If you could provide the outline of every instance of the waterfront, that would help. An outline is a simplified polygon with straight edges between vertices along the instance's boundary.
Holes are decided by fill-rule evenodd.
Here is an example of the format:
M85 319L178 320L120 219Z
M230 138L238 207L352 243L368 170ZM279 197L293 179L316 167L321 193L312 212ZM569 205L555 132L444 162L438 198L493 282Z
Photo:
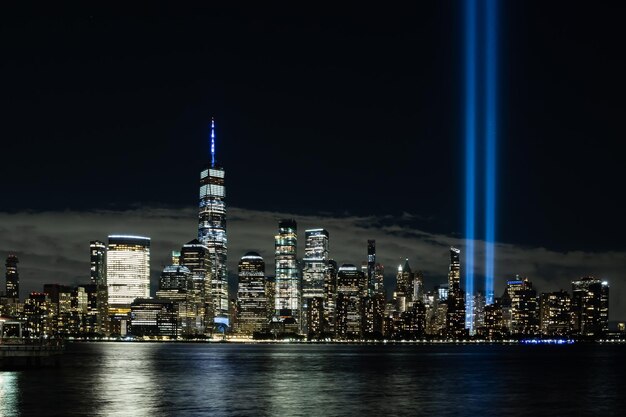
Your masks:
M375 345L221 344L159 343L76 343L69 346L58 367L0 373L0 416L35 415L298 415L530 415L620 415L625 403L622 391L626 374L625 347L600 345L563 346Z

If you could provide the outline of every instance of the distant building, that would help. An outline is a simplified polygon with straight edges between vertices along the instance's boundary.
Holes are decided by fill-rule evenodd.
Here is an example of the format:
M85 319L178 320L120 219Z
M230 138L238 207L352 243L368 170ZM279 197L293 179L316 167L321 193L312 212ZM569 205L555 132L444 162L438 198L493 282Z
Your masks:
M504 294L502 298L503 318L504 324L508 329L511 336L536 336L539 332L539 309L538 305L537 294L528 278L521 279L518 275L515 280L511 280L507 282Z
M108 245L106 260L106 266L109 311L111 314L124 315L129 313L131 303L137 298L145 298L150 296L150 238L138 236L118 235L110 235Z
M335 332L338 339L360 339L362 336L362 299L365 295L367 288L366 276L353 265L345 264L338 269L337 280L336 315L335 320Z
M398 270L396 278L396 287L394 293L394 298L396 301L396 310L401 313L410 308L412 302L413 288L413 275L407 258L405 261L404 266L400 265L398 266Z
M214 120L211 124L211 161L208 167L201 172L200 177L199 204L199 220L198 237L199 243L207 247L211 264L211 294L214 325L229 326L229 304L227 258L227 242L225 193L225 170L216 163L215 154L215 137Z
M55 335L64 336L74 335L79 331L76 328L76 320L72 316L72 298L73 288L69 286L58 284L44 284L43 289L43 293L47 295L47 299L50 316L50 331L49 336ZM33 293L31 298L41 303L42 297Z
M179 336L200 334L202 330L202 303L198 303L196 295L194 291L194 281L192 273L186 265L169 265L164 268L161 274L159 284L159 288L156 293L157 299L172 302L174 306L178 319L177 329Z
M174 303L164 300L145 298L138 298L133 301L130 307L130 335L141 337L162 337L175 338L178 333L177 325L178 321Z
M191 278L192 284L188 291L189 302L193 304L195 311L195 321L193 325L193 332L198 333L209 333L213 330L215 314L214 307L214 299L220 299L224 298L223 289L219 284L214 286L212 261L211 260L212 255L207 245L201 243L199 240L195 239L183 245L177 257L179 264L188 268L191 273Z
M334 334L336 306L337 284L337 278L338 266L336 260L329 259L327 263L327 267L324 278L324 313L323 311L324 324L323 333L330 335Z
M329 233L324 229L309 229L305 231L305 254L303 260L304 267L302 273L302 318L301 329L304 334L308 334L308 312L309 300L315 298L324 299L325 280L324 280L327 268L329 249ZM319 320L317 333L321 332L321 324L323 320L323 310L322 316L318 317L314 315ZM323 300L321 305L323 309Z
M472 316L473 322L473 326L471 327L476 333L476 329L484 327L485 313L486 299L484 295L479 292L473 296L473 305L472 303L473 312Z
M494 298L493 303L485 306L484 309L484 326L477 328L478 335L488 340L500 340L508 335L508 330L505 326L503 320L503 314L501 300L500 298Z
M267 276L265 282L266 309L266 317L267 321L271 320L275 313L275 302L276 284L274 276Z
M580 279L572 282L572 322L573 332L578 335L587 338L598 338L604 336L608 331L609 301L609 286L606 281L602 281L593 277L584 277Z
M275 303L276 315L279 317L291 317L298 323L300 316L300 287L297 258L297 224L295 220L291 219L279 221L279 231L275 238L275 272L276 288Z
M90 242L90 275L91 283L96 286L96 328L94 329L97 333L108 334L110 330L108 324L109 309L108 308L108 291L106 269L106 245L100 241L96 240Z
M54 309L47 294L43 293L34 292L29 295L29 298L25 300L24 307L24 316L25 320L24 335L32 338L40 338L54 333Z
M260 332L265 331L268 325L267 310L267 298L265 292L265 263L262 257L256 252L248 252L240 259L238 270L238 277L239 283L237 297L237 332L244 335L251 336L256 332Z
M447 337L451 339L466 337L465 324L465 295L460 286L460 250L451 246L450 251L450 262L448 278L447 308L446 315L446 329Z
M367 269L368 291L373 294L377 292L376 271L376 240L367 240Z
M19 276L18 265L19 261L16 255L9 255L6 260L6 287L5 296L10 299L19 300Z
M568 337L571 333L571 300L569 294L565 291L558 291L549 293L542 293L540 297L540 326L542 335L550 337Z

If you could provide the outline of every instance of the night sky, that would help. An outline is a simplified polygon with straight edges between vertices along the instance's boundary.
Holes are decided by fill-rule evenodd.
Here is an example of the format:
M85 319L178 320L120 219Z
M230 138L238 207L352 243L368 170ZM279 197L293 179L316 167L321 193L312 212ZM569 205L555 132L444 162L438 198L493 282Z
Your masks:
M209 160L208 134L211 115L216 119L218 160L226 169L228 206L244 209L309 216L369 216L404 219L403 225L434 234L460 237L463 230L463 67L461 3L432 1L407 7L398 5L310 7L274 7L266 3L254 8L238 9L221 2L202 9L101 10L89 9L2 13L0 46L2 159L0 164L1 212L14 216L29 212L90 212L96 210L127 210L143 207L187 208L197 204L198 172ZM540 248L560 254L583 250L585 256L626 251L626 230L622 202L626 57L622 41L626 38L624 5L558 1L506 2L500 14L499 114L498 241L521 248Z

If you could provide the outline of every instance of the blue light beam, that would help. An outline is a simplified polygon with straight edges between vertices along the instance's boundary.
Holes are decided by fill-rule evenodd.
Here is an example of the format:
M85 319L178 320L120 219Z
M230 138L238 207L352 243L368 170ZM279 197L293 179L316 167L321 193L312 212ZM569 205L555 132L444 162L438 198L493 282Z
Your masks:
M485 165L485 285L486 305L493 304L494 292L496 213L496 176L497 126L496 122L497 110L497 0L486 0L485 35L485 143L486 154Z
M475 185L476 181L476 31L477 9L476 0L466 0L465 5L465 133L465 200L465 240L466 244L465 257L465 279L466 301L465 327L473 333L474 254L476 195Z

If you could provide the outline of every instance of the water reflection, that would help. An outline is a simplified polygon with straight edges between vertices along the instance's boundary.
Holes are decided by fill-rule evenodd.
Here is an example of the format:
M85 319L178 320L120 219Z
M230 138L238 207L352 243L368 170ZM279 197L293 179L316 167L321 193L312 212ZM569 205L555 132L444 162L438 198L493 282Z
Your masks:
M94 402L97 406L96 413L105 416L123 415L144 416L152 415L154 406L160 406L165 393L161 384L163 380L153 373L155 368L154 361L159 345L155 344L135 344L131 350L127 345L117 344L99 346L95 378L96 384L94 388Z
M18 411L18 399L19 394L17 380L19 375L15 372L4 372L0 371L0 417L6 417L19 415Z
M60 367L24 370L17 373L0 373L0 417L16 415L57 415L143 416L182 415L436 415L589 415L600 411L605 415L620 415L614 410L623 410L625 398L622 394L626 363L623 347L593 346L402 346L181 344L135 343L94 343L69 345Z

